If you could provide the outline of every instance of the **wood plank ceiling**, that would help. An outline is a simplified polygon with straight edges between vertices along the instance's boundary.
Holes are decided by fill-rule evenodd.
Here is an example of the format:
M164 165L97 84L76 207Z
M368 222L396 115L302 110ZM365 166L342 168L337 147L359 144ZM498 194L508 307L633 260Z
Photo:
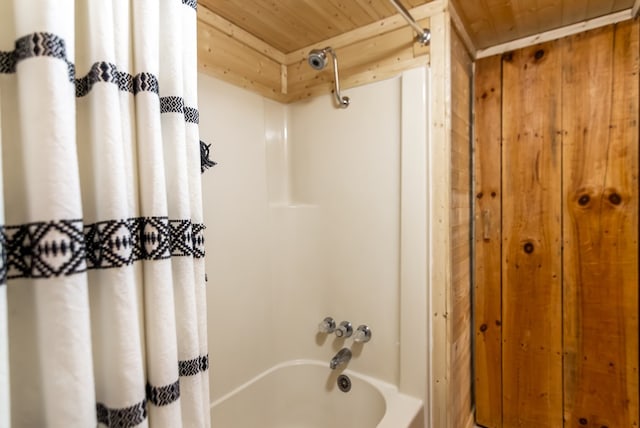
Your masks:
M386 18L398 13L388 0L199 0L199 7L203 6L267 43L276 49L286 54ZM408 9L427 3L432 0L402 0L402 4Z
M199 0L199 7L204 7L260 39L274 48L285 54L320 42L391 16L397 13L388 0ZM542 32L631 8L635 0L454 0L454 5L477 50ZM427 3L431 0L400 0L408 10Z

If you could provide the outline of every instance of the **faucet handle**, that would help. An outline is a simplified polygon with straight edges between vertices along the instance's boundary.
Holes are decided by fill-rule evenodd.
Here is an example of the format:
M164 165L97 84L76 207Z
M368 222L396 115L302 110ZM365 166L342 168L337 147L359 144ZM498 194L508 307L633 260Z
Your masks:
M355 334L354 337L354 341L357 342L364 343L368 342L371 338L372 334L371 329L366 325L360 325L357 329Z
M339 326L335 329L335 333L337 337L342 338L342 337L347 338L351 336L353 332L353 329L351 323L347 321L342 321Z
M334 332L336 328L336 324L333 318L331 317L325 317L323 321L320 322L318 326L318 330L320 333L329 334Z

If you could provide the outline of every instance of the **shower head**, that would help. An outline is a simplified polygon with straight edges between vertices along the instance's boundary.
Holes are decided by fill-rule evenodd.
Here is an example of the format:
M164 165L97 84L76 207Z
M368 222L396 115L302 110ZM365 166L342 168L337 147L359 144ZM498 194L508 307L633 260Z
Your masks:
M316 70L322 70L326 66L327 62L327 57L325 49L314 49L310 51L308 58L308 62L311 67Z
M313 49L310 51L307 59L310 66L317 71L321 71L326 67L328 59L327 54L331 55L333 63L334 79L334 93L338 107L345 108L349 106L350 102L349 97L341 97L340 92L337 55L331 47L326 47L323 49Z

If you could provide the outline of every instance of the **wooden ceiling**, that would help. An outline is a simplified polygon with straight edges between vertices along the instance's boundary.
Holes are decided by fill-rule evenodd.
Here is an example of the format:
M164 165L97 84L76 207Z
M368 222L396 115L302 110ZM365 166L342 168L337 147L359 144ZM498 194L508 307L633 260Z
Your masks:
M397 14L395 9L388 0L199 0L199 7L204 7L251 34L284 54L290 53ZM634 0L453 0L454 5L476 49L480 49L613 13L633 7ZM400 0L406 9L410 9L430 2L430 0Z
M317 43L394 15L397 11L388 0L199 0L199 7L203 6L265 42L285 54ZM432 0L402 0L402 4L409 9L429 2Z

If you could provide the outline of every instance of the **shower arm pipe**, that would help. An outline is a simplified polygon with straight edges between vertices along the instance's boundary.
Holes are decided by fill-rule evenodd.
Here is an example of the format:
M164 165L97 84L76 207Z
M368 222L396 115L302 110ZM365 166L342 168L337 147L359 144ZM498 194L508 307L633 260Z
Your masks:
M349 97L342 97L340 93L340 88L338 70L338 63L337 56L334 50L330 47L327 47L322 50L331 54L333 64L334 80L334 94L339 107L344 108L348 107L350 101Z
M416 32L417 34L417 41L423 45L427 46L430 42L431 34L429 29L423 29L415 20L403 5L397 0L389 0L392 4L403 17Z

